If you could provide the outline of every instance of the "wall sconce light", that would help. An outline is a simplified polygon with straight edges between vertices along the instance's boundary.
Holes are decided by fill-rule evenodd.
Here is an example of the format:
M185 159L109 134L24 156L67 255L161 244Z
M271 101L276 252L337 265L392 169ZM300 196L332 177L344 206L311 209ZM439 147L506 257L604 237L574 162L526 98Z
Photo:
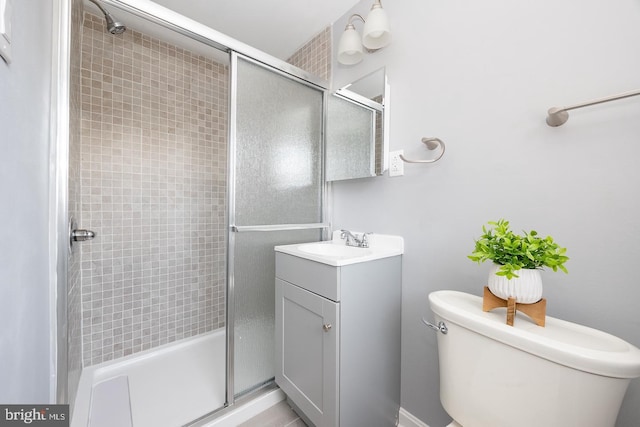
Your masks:
M359 63L363 57L363 46L370 51L377 50L386 46L390 43L391 36L387 14L382 7L381 0L375 0L368 15L366 21L360 14L354 14L350 16L348 23L338 45L338 53L337 58L340 63L346 65L353 65ZM357 18L364 22L362 39L355 29L353 22Z

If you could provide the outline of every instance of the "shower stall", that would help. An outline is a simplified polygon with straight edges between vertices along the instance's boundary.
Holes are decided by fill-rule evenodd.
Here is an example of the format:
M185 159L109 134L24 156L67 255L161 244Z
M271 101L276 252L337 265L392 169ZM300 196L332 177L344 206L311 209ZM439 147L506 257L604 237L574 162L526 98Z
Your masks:
M70 223L95 232L94 240L73 242L65 261L65 296L57 322L67 334L59 334L59 384L58 399L71 402L73 426L127 425L146 426L206 425L208 419L271 387L274 374L274 245L320 240L327 235L323 140L326 83L321 79L150 2L139 0L69 0L70 60L68 163L65 172L68 183L61 215L73 219ZM120 31L116 35L112 29L114 20Z

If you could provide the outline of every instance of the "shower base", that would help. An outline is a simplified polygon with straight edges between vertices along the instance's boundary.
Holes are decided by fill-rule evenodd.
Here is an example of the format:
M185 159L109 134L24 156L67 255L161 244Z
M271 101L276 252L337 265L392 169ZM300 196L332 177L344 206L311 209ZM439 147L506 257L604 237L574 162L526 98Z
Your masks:
M111 427L115 425L127 427L128 418L134 427L174 427L186 424L224 405L225 399L225 328L116 360L85 368L82 373L72 419L72 427Z

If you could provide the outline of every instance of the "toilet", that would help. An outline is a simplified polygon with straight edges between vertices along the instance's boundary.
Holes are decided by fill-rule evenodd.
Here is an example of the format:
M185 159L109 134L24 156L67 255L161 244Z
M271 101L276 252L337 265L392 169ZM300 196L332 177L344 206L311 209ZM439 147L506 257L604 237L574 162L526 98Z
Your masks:
M640 349L612 335L590 328L547 316L545 327L537 326L524 315L517 313L514 326L506 325L506 310L501 308L491 312L482 312L482 298L457 291L438 291L429 294L429 302L437 323L444 322L447 332L437 332L440 373L440 396L443 407L454 420L448 427L614 427L619 409L631 379L640 377Z

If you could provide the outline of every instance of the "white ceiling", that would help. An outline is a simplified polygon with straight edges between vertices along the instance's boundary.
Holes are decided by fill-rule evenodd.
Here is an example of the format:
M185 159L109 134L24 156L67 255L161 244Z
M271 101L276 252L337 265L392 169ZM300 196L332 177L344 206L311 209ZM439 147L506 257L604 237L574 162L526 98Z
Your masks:
M294 52L327 26L337 20L356 4L359 0L153 0L153 1L249 45L284 60L288 59Z

